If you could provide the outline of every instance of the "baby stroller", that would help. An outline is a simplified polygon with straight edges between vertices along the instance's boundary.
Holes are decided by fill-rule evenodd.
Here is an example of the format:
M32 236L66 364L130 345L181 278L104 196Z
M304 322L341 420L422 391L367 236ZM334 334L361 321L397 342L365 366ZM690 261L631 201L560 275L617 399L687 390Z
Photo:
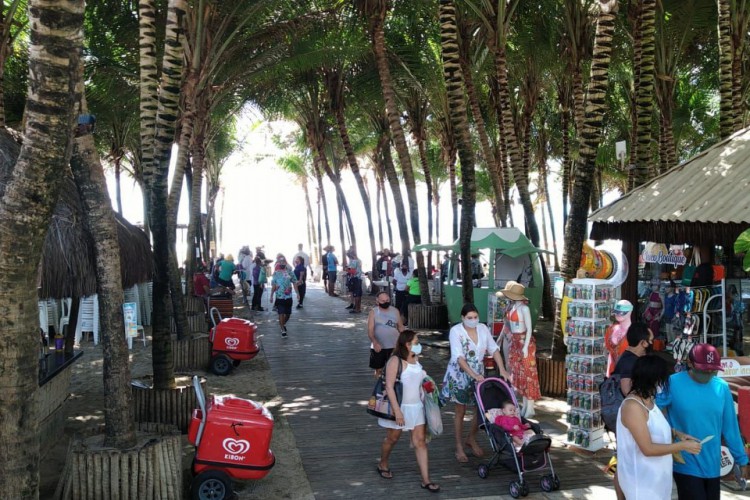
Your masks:
M491 409L500 409L505 402L510 401L518 408L516 397L512 387L501 378L487 378L475 385L475 393L481 422L480 426L486 432L493 451L493 455L488 463L479 465L477 473L483 479L489 476L489 469L499 463L518 474L518 480L509 483L509 493L514 498L527 496L529 492L528 482L523 478L526 472L537 471L549 468L550 473L541 477L540 482L541 489L546 492L551 492L560 488L560 481L553 468L549 453L551 439L543 434L539 425L521 417L522 422L530 425L535 434L522 445L520 449L516 450L511 435L503 429L487 419L486 412Z

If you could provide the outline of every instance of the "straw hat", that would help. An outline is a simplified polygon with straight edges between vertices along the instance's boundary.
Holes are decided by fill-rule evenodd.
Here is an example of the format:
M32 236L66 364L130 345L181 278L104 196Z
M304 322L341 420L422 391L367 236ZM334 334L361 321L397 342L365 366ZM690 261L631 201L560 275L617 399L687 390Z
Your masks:
M504 289L496 293L497 296L502 297L506 297L512 300L529 300L525 295L525 286L515 281L508 281L505 286Z

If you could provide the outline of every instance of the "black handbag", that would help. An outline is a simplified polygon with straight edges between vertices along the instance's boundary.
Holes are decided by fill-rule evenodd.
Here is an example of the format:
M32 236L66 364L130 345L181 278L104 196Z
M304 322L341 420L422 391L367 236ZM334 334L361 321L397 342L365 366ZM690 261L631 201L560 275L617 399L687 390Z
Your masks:
M373 389L372 394L368 402L367 413L380 418L391 420L396 420L391 403L389 402L386 390L385 373L385 368L377 380ZM401 405L403 391L402 384L400 380L402 361L399 357L399 363L396 382L394 384L394 390L398 404Z

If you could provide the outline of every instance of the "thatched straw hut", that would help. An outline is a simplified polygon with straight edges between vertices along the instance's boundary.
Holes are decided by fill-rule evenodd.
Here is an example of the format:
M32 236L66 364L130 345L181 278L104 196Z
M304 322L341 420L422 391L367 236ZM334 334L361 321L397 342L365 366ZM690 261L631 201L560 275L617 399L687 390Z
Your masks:
M73 178L68 175L65 179L58 202L53 215L45 242L37 282L40 298L78 298L96 293L96 281L93 237L84 222L83 209ZM153 273L153 259L149 240L143 231L116 214L123 288L129 288L136 284L149 281ZM0 197L3 195L6 183L20 150L20 141L5 131L0 131Z

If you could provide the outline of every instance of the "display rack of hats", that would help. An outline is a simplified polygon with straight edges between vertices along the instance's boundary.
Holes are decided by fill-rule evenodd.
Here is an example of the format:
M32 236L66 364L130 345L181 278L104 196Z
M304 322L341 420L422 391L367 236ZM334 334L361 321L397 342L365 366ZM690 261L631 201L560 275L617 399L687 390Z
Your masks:
M567 379L567 401L570 408L567 415L569 427L567 438L569 444L591 451L600 450L604 445L603 439L604 429L601 414L601 403L598 389L605 377L607 360L604 337L608 326L616 291L603 280L587 279L576 279L566 287L565 293L569 299L566 326L568 355L566 357Z

